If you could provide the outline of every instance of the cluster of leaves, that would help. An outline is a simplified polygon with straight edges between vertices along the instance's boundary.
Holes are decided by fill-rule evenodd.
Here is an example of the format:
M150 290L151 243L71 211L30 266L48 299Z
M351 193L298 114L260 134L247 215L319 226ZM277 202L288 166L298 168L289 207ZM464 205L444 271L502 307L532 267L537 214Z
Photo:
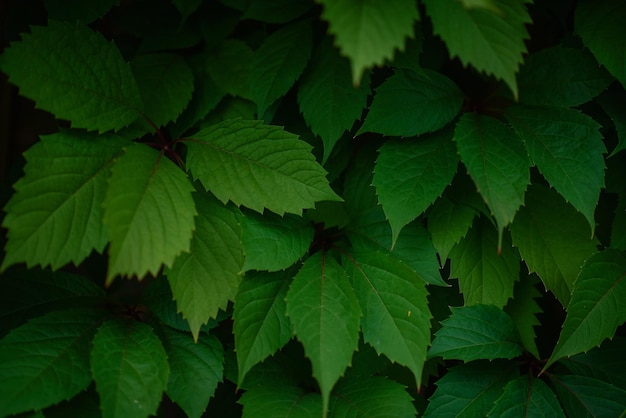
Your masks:
M626 50L622 27L626 6L613 1L441 0L338 1L220 0L62 2L45 0L45 21L26 30L0 55L0 68L23 95L57 118L60 127L25 151L23 174L4 208L7 237L0 281L0 416L29 412L34 417L72 416L138 417L184 411L191 418L230 407L246 416L415 416L618 416L626 411L625 340L618 329L626 320L626 110Z

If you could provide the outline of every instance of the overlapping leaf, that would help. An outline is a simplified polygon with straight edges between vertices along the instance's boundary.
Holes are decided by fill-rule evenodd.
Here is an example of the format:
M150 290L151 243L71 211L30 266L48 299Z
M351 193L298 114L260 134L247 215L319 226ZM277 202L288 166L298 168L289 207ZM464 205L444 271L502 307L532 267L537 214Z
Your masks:
M613 149L610 154L611 157L622 150L626 149L626 110L622 105L626 99L626 92L622 89L616 89L607 91L596 99L613 122L615 126L618 141L617 145Z
M623 354L626 347L626 337L617 336L610 340L605 340L599 348L595 348L586 353L578 354L566 359L561 359L559 363L565 365L570 372L579 375L594 378L611 384L626 390L626 364L623 360Z
M252 388L244 393L239 401L243 406L242 418L255 418L261 416L269 418L318 418L323 416L322 402L321 397L318 393L308 392L299 387L295 386L270 384Z
M517 284L515 290L515 295L505 307L505 312L511 316L514 321L524 349L533 355L538 359L540 358L536 342L536 335L534 327L541 324L536 315L542 312L542 310L537 303L536 299L539 299L541 295L535 285L539 281L535 275L523 278Z
M236 39L228 39L218 45L207 54L206 61L207 70L210 76L220 88L230 94L244 98L251 99L252 97L249 81L251 66L254 54L250 47L244 42Z
M572 375L553 375L551 380L559 397L561 403L569 416L605 417L614 416L622 416L626 409L626 390L621 389L603 381L588 377Z
M431 236L433 246L435 247L440 257L441 264L444 264L454 246L465 236L472 225L477 211L466 205L456 203L449 198L444 196L436 201L428 212L428 230Z
M494 407L489 413L488 417L493 418L506 416L515 417L523 416L527 417L536 416L548 416L558 418L565 418L565 415L554 393L546 383L539 379L526 376L521 376L507 384L502 395L496 402Z

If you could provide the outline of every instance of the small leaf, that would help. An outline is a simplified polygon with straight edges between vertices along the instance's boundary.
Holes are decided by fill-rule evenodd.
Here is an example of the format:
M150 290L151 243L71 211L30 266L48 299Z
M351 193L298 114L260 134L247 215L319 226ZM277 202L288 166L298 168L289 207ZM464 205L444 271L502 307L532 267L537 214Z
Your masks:
M462 307L450 307L452 315L441 323L442 327L436 334L428 353L429 357L441 356L445 359L457 359L467 362L480 359L492 360L498 358L510 359L519 356L523 349L519 346L513 321L507 314L500 309L492 305L473 305Z
M561 358L584 352L601 343L604 339L613 337L618 326L626 321L626 308L622 302L626 297L626 253L616 250L606 250L594 255L585 262L576 281L570 302L567 308L567 315L557 344L550 358L544 367L545 370L553 363Z
M520 337L521 342L525 350L532 354L536 359L540 358L536 342L536 334L533 328L541 324L536 315L543 312L536 301L541 295L534 284L538 281L537 276L533 276L525 277L516 284L514 296L505 307L505 312L511 316L515 324Z
M599 417L622 416L626 409L626 390L618 388L610 384L593 378L573 375L551 375L551 380L559 397L561 403L569 416L576 416Z
M253 52L245 42L235 39L228 39L218 45L207 54L205 63L208 72L210 76L221 89L232 95L248 99L252 99L252 95L249 83L249 78L251 70L251 64L254 55Z
M453 247L465 236L472 225L476 212L474 209L466 205L457 203L445 196L434 202L427 214L428 222L427 226L431 236L433 245L439 254L441 265L445 263Z
M168 377L170 372L166 354L160 341L149 326L140 322L133 321L109 320L100 327L94 338L91 353L91 368L97 391L99 395L103 418L118 417L147 417L156 413L164 391L167 387Z
M192 196L193 187L184 172L161 153L141 144L129 146L113 167L106 198L104 204L104 222L108 227L111 244L109 248L109 263L106 284L110 284L116 275L131 276L136 274L140 279L148 273L156 275L162 266L171 266L175 258L182 252L188 252L194 226L195 206Z
M79 21L84 24L88 24L103 16L114 6L119 4L119 0L97 0L86 2L79 0L45 0L45 6L48 13L48 19L63 20L69 22L74 22Z
M459 112L463 103L463 94L456 84L441 73L426 69L417 69L411 70L397 69L394 74L382 83L377 89L368 114L363 125L356 135L366 132L380 133L389 136L414 136L437 131L450 122Z
M138 118L143 107L141 98L134 78L129 66L113 43L107 42L104 37L81 24L73 23L64 23L50 20L47 27L33 26L30 33L22 35L22 40L11 44L0 59L0 69L9 75L9 81L20 87L20 94L34 100L39 108L53 113L56 117L69 120L73 127L103 132L123 128Z
M184 21L199 8L202 4L202 0L173 0L173 3L182 16L182 20Z
M185 143L189 150L187 157L187 165L196 179L200 179L201 183L224 203L230 200L236 204L246 206L261 213L265 207L281 216L286 212L300 215L303 208L313 208L315 202L321 200L341 200L330 188L325 177L326 171L316 162L309 145L292 134L284 131L280 127L264 125L259 121L228 120L203 130L187 139Z
M562 417L566 417L558 402L554 393L542 380L526 376L521 376L507 384L502 395L496 402L494 407L489 413L488 417L535 417L546 416L558 418Z
M419 18L419 13L415 3L410 0L387 0L384 5L374 0L344 0L340 1L328 0L318 0L324 7L321 17L329 23L329 32L335 36L337 45L340 49L343 55L348 57L352 64L352 78L355 85L359 84L365 69L375 65L381 65L386 60L391 60L396 49L400 50L404 48L405 39L412 37L414 24Z
M618 142L611 152L609 156L612 157L619 152L626 149L626 110L622 105L626 99L626 93L622 87L621 89L608 90L597 98L597 101L610 118L615 126Z
M318 418L323 416L322 402L321 397L318 393L308 392L301 388L296 386L281 385L275 384L268 384L251 388L242 395L238 402L243 405L243 418L256 418L260 417L269 418Z
M287 295L287 314L291 321L294 333L304 347L305 353L311 362L314 376L320 386L324 412L328 409L329 396L332 388L350 364L352 355L358 345L360 314L359 303L345 271L332 256L318 252L308 259L294 278Z

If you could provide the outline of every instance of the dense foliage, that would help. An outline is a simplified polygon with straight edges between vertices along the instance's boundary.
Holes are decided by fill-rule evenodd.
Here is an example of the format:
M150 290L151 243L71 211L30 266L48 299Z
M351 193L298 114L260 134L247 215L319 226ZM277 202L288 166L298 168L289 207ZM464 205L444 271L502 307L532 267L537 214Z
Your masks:
M118 0L13 2L6 12L5 36L11 40L0 57L0 68L21 97L32 100L38 109L54 116L56 123L14 164L15 182L7 186L2 225L6 231L0 289L0 415L105 417L188 416L300 417L525 416L618 417L626 411L626 339L621 325L626 321L626 150L626 3L608 0L219 0Z

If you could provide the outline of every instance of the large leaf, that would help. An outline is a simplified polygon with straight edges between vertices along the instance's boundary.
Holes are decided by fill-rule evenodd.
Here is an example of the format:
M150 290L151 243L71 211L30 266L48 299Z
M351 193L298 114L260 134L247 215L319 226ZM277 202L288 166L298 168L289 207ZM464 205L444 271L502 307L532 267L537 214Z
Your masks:
M82 309L71 310L55 311L34 319L15 329L0 341L0 416L4 416L46 407L71 398L87 388L92 379L89 373L89 347L101 317L101 311Z
M436 201L429 210L427 215L428 219L427 227L432 239L432 243L439 255L441 264L445 263L453 247L465 236L472 225L477 212L468 205L457 203L445 196Z
M409 266L391 255L369 250L360 249L352 252L346 270L351 279L362 310L361 327L364 341L373 346L379 354L384 354L391 360L407 367L412 371L416 382L419 385L430 339L430 322L431 316L428 305L425 283Z
M515 324L520 337L521 342L526 351L534 355L536 359L540 358L539 352L535 341L536 335L534 327L541 324L536 315L543 312L536 300L540 298L541 294L535 286L539 279L534 275L528 277L524 277L516 284L514 296L505 307L505 312L511 316Z
M309 145L277 126L264 125L259 121L228 120L205 129L185 140L188 150L187 165L194 177L200 180L204 186L224 202L231 200L238 205L243 205L262 213L265 208L282 215L286 212L301 214L304 208L312 208L317 200L341 200L330 188L325 177L326 171L316 162Z
M225 206L209 194L200 192L195 194L194 198L198 212L195 222L195 230L189 252L181 254L167 271L167 275L178 310L188 322L193 335L197 338L200 327L210 319L216 317L219 309L225 310L229 301L234 299L241 276L244 260L244 254L241 240L240 211L232 206Z
M107 281L109 285L116 275L130 276L137 275L140 279L148 273L156 275L162 265L171 266L175 258L182 252L188 252L194 226L195 206L192 196L193 187L185 173L163 154L144 145L139 144L129 146L113 167L106 198L104 204L104 222L108 228L110 240Z
M441 73L426 69L396 69L395 74L384 81L377 89L368 114L363 125L357 133L372 132L379 133L389 136L413 136L436 131L450 122L459 112L463 103L463 93L453 82Z
M352 356L358 345L359 327L361 309L346 272L332 256L318 252L306 260L304 264L294 279L287 295L287 314L291 321L294 333L304 347L305 353L311 362L314 375L321 389L324 412L328 409L330 391L339 378L350 364Z
M273 384L268 384L252 388L244 393L238 402L243 405L243 418L255 418L259 417L268 418L318 418L323 415L322 402L319 393L307 392L301 388L296 386Z
M452 315L441 323L442 327L436 334L428 353L429 357L441 356L445 359L457 359L467 362L479 359L492 360L498 358L505 358L510 359L522 354L522 349L518 343L515 326L512 319L500 309L492 305L474 305L462 307L450 307Z
M593 256L586 261L581 270L574 287L571 299L567 308L567 315L557 344L544 369L561 358L584 352L601 343L604 339L613 337L618 326L626 321L626 306L623 302L626 298L626 253L616 250L606 250Z
M456 0L425 0L426 9L431 18L435 34L439 34L446 44L451 56L458 56L464 65L470 64L479 70L485 72L505 81L516 98L518 91L515 75L523 59L523 55L526 51L525 40L529 37L525 25L532 22L525 4L528 0L497 0L492 2L497 10L481 7L469 7Z
M526 107L518 106L507 110L507 117L519 135L525 142L528 153L533 162L552 186L579 211L585 216L590 225L592 234L595 228L594 213L599 198L600 190L604 185L604 160L602 155L606 150L599 131L600 125L592 119L577 110L553 107Z
M593 378L573 375L552 375L551 380L562 404L568 416L585 417L621 417L626 410L626 390L618 388L608 383Z
M447 130L424 139L418 139L386 142L380 149L374 173L373 184L376 188L378 198L391 225L393 235L391 243L395 244L402 228L426 210L442 193L451 182L458 166L458 159L454 144L451 139L452 131Z
M103 418L118 417L147 417L156 413L162 397L162 393L166 389L170 372L166 353L160 341L148 325L135 321L109 320L100 327L94 338L91 353L91 368L97 391L99 395Z
M555 191L539 185L534 185L527 191L525 207L521 208L510 228L514 245L518 247L521 255L531 272L536 272L548 290L552 292L565 307L569 301L575 280L584 261L596 252L597 240L590 238L589 230L582 215L564 201Z
M121 155L124 141L113 135L98 136L72 131L63 131L58 133L46 136L24 153L26 159L25 174L14 186L16 191L4 208L7 213L2 224L8 231L5 257L2 263L2 270L15 263L26 262L28 267L36 265L57 269L70 262L79 265L94 249L100 253L107 243L107 232L102 223L102 206L112 163Z
M527 186L530 182L529 161L521 141L510 128L500 121L488 116L466 113L461 118L456 128L455 139L461 159L496 220L498 228L500 241L504 227L512 221L518 209L524 202L524 193Z
M285 272L273 273L248 273L240 284L235 303L233 317L234 321L233 328L238 367L238 383L241 385L248 371L255 365L274 353L288 342L291 337L291 327L286 314L286 306L285 299L291 280L291 275Z
M511 417L542 417L546 416L558 418L565 418L565 415L553 391L540 379L534 378L527 376L521 376L507 384L502 395L496 402L494 407L489 413L488 418Z
M413 37L413 25L419 18L419 13L415 3L411 0L388 0L384 4L374 0L317 0L324 5L322 16L329 24L329 32L335 36L337 45L343 54L349 58L352 64L353 83L358 85L365 69L374 65L381 65L386 60L391 60L396 49L403 50L406 37Z
M107 42L104 37L81 24L75 23L62 23L50 19L47 27L33 26L30 33L22 35L22 40L11 45L0 58L0 68L9 75L9 80L20 88L20 94L34 100L38 106L60 118L69 120L73 127L103 132L123 128L138 118L143 105L135 80L129 66L113 43Z

